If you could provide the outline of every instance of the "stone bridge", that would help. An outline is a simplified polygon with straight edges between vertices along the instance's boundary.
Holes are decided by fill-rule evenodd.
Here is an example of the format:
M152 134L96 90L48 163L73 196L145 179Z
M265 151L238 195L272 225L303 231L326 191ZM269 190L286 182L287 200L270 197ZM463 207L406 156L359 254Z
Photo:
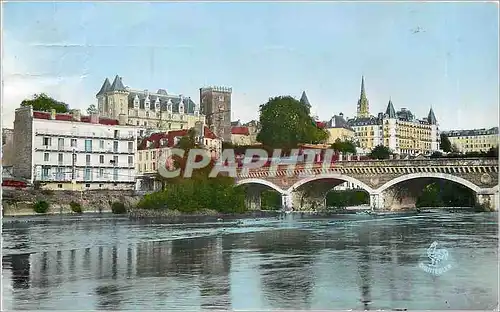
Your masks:
M498 160L489 158L465 159L442 159L346 161L340 161L333 164L313 164L289 166L285 165L276 167L253 169L240 169L237 174L236 185L247 185L247 204L250 209L260 209L260 193L266 189L273 189L282 194L282 202L283 208L291 208L295 210L313 210L326 208L326 194L336 186L345 182L352 182L370 194L370 205L372 209L395 210L415 207L416 199L425 186L437 180L446 180L463 185L475 192L478 203L487 205L496 210L498 209L499 194L498 177Z

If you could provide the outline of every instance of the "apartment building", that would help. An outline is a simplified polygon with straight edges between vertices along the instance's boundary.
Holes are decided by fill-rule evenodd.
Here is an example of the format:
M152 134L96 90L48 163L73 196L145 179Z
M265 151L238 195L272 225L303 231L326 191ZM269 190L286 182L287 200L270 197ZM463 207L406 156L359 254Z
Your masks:
M489 150L493 147L499 147L499 135L498 127L492 127L494 128L486 129L460 130L455 130L444 132L449 139L451 144L457 147L459 151L466 153L469 152L485 152Z
M343 112L338 115L334 115L329 121L324 123L324 129L329 133L329 137L327 143L328 144L333 144L338 139L342 141L355 141L356 138L354 129L350 126L344 118Z
M15 110L14 133L14 149L17 157L13 165L13 172L16 176L27 179L32 183L48 189L69 190L114 189L135 189L135 156L137 149L137 131L135 127L124 125L126 121L100 117L96 114L89 116L82 116L79 110L74 110L69 114L56 114L54 110L50 112L33 111L32 107L24 107Z

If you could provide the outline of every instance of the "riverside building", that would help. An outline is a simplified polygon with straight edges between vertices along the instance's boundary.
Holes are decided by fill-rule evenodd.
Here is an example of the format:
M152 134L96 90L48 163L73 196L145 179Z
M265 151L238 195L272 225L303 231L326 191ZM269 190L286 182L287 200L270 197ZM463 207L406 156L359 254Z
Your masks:
M383 145L389 148L393 153L403 155L417 155L421 154L428 155L439 150L440 140L440 132L438 122L431 107L427 116L418 120L410 110L406 108L396 111L391 100L388 102L385 113L379 113L376 117L369 114L369 103L365 91L364 76L361 83L361 93L357 108L357 116L348 121L349 126L353 128L360 147L365 153L369 153L372 149L378 145Z
M494 147L498 147L499 143L498 131L498 127L492 127L494 128L486 129L460 130L455 130L444 132L449 139L451 144L457 147L459 151L464 153L471 152L486 152Z
M136 174L135 169L135 156L137 149L137 131L135 127L127 126L123 117L119 120L100 117L96 114L89 116L81 116L80 110L73 110L68 114L57 114L54 110L50 112L34 111L30 106L20 108L15 111L14 130L13 139L16 158L13 165L13 172L15 176L27 179L29 182L47 189L70 190L113 189L117 190L135 189Z

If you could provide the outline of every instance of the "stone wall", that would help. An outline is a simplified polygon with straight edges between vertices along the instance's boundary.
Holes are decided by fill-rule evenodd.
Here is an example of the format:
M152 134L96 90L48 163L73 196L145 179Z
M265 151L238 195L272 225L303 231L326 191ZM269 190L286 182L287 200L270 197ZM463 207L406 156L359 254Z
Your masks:
M33 138L32 106L27 107L16 109L14 122L13 145L14 153L17 157L13 162L13 173L15 176L27 179L31 179L33 172L32 156L33 148Z
M120 202L124 203L126 207L134 207L141 198L141 196L136 194L132 191L101 191L103 190L77 192L67 191L37 190L3 189L2 202L5 216L22 215L28 215L35 214L31 205L41 199L50 203L49 213L70 213L71 211L69 204L73 201L80 203L84 212L111 212L110 204L114 202Z

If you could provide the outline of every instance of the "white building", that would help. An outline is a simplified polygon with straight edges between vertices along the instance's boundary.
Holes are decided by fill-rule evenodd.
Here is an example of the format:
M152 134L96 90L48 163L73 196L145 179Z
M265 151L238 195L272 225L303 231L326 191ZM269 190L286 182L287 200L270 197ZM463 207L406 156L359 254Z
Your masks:
M125 122L114 119L100 118L96 115L82 117L79 110L74 110L69 114L56 114L55 111L50 112L43 112L33 111L32 106L16 109L14 125L14 147L17 157L13 166L14 175L27 179L35 185L41 184L42 188L71 190L108 189L135 189L135 156L137 149L137 131L135 127L129 126L124 126Z

